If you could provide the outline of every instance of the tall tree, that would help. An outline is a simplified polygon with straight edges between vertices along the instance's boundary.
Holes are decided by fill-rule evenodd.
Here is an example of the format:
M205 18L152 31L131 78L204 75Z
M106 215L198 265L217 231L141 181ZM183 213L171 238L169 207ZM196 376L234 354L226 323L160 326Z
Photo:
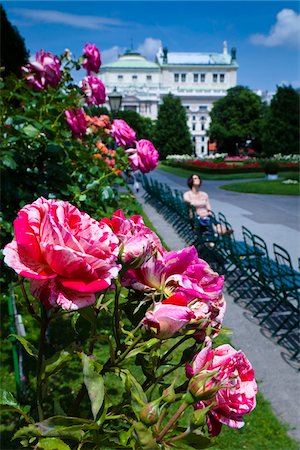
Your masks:
M208 132L210 139L217 141L219 149L228 151L227 152L235 155L236 148L243 147L247 140L252 140L258 150L260 145L262 116L263 108L261 98L246 87L241 86L237 86L229 89L227 95L214 103L213 108L210 114L211 120L210 128Z
M263 151L269 156L277 153L288 154L299 154L300 131L299 124L300 102L299 93L291 86L283 86L281 87L277 87L277 91L273 98L272 98L270 106L265 117L262 139Z
M8 19L4 8L0 4L1 24L1 40L0 63L1 67L5 68L2 76L4 77L12 73L13 73L19 76L21 72L21 66L27 63L29 55L28 50L26 49L24 40L19 33L16 27L12 25Z
M190 132L187 123L187 117L185 109L182 105L180 99L169 94L163 98L163 102L159 109L155 130L155 137L154 141L159 153L161 159L165 159L167 155L178 154L192 154L193 149Z

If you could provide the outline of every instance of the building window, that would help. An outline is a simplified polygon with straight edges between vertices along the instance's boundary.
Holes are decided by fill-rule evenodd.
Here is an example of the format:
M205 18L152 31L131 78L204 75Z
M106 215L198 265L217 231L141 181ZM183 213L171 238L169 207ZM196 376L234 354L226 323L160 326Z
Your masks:
M213 82L216 83L217 83L218 79L218 74L214 73L213 76Z
M132 78L133 81L136 81L137 79L137 75L133 75Z
M203 137L201 139L203 143L205 141L205 137Z
M189 105L187 105L186 107L185 105L186 110L189 110Z
M205 82L205 74L203 73L201 73L200 78L201 82Z
M118 75L118 81L123 81L123 75Z
M206 120L206 117L205 116L201 116L201 120L204 121Z
M205 130L205 126L204 123L201 123L201 129L202 131Z
M137 106L135 105L124 105L124 110L138 111L137 110Z
M206 109L208 108L207 105L199 105L199 109L202 111L208 110Z
M196 129L196 124L194 123L192 123L192 131L195 131Z
M220 76L220 82L223 83L224 83L225 79L225 74L221 73Z
M193 122L194 121L196 120L196 116L194 114L192 117Z
M187 74L183 73L181 75L181 82L186 82L186 75Z
M203 146L201 146L201 152L204 153L205 147Z
M148 80L146 81L151 81L152 80L152 76L151 75L147 75L146 79Z
M174 80L175 82L179 82L179 75L180 74L176 73L174 75Z
M195 80L193 81L197 83L199 78L198 74L194 73L193 78Z

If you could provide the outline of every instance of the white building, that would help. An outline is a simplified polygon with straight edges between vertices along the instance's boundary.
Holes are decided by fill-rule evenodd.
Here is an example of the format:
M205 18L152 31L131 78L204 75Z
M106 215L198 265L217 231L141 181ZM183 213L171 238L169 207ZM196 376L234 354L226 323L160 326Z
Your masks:
M205 133L209 126L209 115L213 102L225 96L228 89L236 86L238 65L236 61L236 52L234 48L229 55L225 41L222 53L186 53L170 52L165 48L159 50L156 56L156 62L151 62L137 52L127 51L117 61L101 66L101 78L105 85L108 94L116 88L122 95L122 110L134 110L144 116L156 120L158 112L158 108L164 96L170 93L180 98L183 106L187 109L188 121L191 132L196 154L199 156L207 153L208 145L208 138Z

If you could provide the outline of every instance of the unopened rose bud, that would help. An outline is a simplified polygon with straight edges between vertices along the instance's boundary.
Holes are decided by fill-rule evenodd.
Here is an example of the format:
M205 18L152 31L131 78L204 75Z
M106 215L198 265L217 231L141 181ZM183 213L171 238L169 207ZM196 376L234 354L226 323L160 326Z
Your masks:
M162 396L162 400L167 403L171 403L175 401L176 397L176 396L173 383L168 388L164 390Z
M151 425L155 424L158 420L159 416L159 403L156 399L156 401L146 404L142 409L140 413L140 418L142 422L146 425Z
M209 399L215 395L218 391L220 387L215 387L209 382L210 386L206 386L206 383L219 371L209 371L203 370L198 374L191 378L188 387L189 392L193 395L194 399L198 401L201 400L205 400Z

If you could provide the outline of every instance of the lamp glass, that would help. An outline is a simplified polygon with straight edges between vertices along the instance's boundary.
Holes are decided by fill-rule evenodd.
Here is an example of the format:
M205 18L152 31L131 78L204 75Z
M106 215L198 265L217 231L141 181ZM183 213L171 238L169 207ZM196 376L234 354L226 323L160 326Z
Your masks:
M116 91L116 88L115 88L112 93L108 95L110 108L111 108L111 111L115 112L119 110L121 106L122 100L122 95Z

